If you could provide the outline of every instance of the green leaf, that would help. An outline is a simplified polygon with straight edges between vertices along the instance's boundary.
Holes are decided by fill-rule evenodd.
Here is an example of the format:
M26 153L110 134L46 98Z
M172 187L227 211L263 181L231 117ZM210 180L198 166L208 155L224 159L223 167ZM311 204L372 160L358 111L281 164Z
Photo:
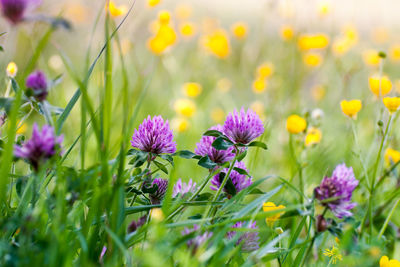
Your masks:
M209 136L218 137L223 136L223 133L219 131L215 130L210 130L206 131L204 134L203 132L203 136Z
M163 155L159 155L159 157L167 161L173 166L174 166L174 161L172 156L168 154L161 154Z
M203 167L208 169L212 169L218 165L212 161L211 160L208 156L205 156L203 157L198 161L198 165L202 166Z
M241 168L236 167L232 168L237 172L242 175L250 176L246 170Z
M240 153L238 157L237 158L238 163L239 162L243 160L246 156L247 154L247 150L244 150L244 152Z
M267 145L263 142L259 141L254 141L252 142L247 146L252 147L258 147L263 149L266 150L268 149Z
M266 193L257 188L255 188L248 193L250 194L264 194Z
M195 157L196 156L197 156L196 154L188 150L181 150L176 152L172 155L174 156L178 156L186 159L191 159Z
M1 108L5 109L6 113L9 113L11 107L14 100L14 98L8 98L0 97L0 108Z
M162 171L166 174L168 174L168 171L166 167L161 163L157 161L153 161L156 166Z
M3 52L4 50L3 46L0 45L0 52Z
M213 147L218 150L226 150L232 146L234 144L230 141L225 139L225 138L221 136L217 138L216 138L212 144Z

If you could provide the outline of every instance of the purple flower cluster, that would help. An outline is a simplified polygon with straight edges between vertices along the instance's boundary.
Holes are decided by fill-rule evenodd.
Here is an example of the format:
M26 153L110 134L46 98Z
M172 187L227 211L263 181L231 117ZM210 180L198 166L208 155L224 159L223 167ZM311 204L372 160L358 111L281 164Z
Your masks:
M21 158L28 160L35 170L38 170L41 162L45 160L49 159L56 154L56 152L61 150L61 144L64 136L56 136L52 127L47 125L43 126L41 131L40 131L36 122L33 126L33 130L31 139L21 145L23 146L16 145L14 149L14 153L16 157Z
M258 232L253 230L255 230L259 228L256 226L256 222L250 222L247 226L248 229L252 229L253 231L246 232L240 235L239 239L236 243L236 245L242 245L241 250L245 252L250 252L258 249L259 247L259 236ZM238 222L231 227L233 228L242 228L246 226L247 222ZM231 231L227 233L227 238L230 239L234 238L237 233L236 231Z
M33 92L34 97L39 101L41 101L45 100L48 94L48 85L46 76L42 71L38 70L29 75L26 80L26 87L32 90Z
M236 111L236 110L228 115L223 127L223 131L225 135L229 137L233 142L243 144L248 144L256 138L262 135L264 131L264 127L262 122L258 115L254 111L249 108L246 112L243 106L240 112Z
M160 178L155 178L152 182L152 186L156 185L157 186L157 190L153 193L149 194L150 198L152 204L160 204L162 199L163 199L167 190L168 186L168 180Z
M146 223L147 215L145 215L141 217L137 220L133 220L128 227L128 233L131 233L135 231L140 227L144 225Z
M234 195L244 189L248 187L252 184L252 178L240 173L233 169L230 174L229 178L233 184L234 188L230 188L228 187L229 183L226 184L223 190L230 197ZM209 187L213 190L217 191L221 185L222 182L224 178L228 171L228 168L223 169L219 174L215 175L211 181L212 185ZM234 166L234 167L242 169L247 171L247 169L244 163L242 162L236 162Z
M218 150L213 147L212 144L215 141L216 137L208 136L202 136L202 137L199 143L197 143L195 151L196 154L202 156L206 156L206 155L214 162L218 164L221 164L225 162L229 161L233 159L235 155L233 151L233 147L230 148L226 150ZM221 125L217 125L210 128L210 130L216 130L222 132L223 132L223 128Z
M26 10L40 4L41 0L0 0L0 5L3 16L7 19L12 23L15 24L23 20L25 15Z
M356 203L351 203L352 193L359 183L355 178L352 167L347 168L345 164L339 164L332 173L332 177L325 177L319 186L315 190L315 195L317 199L321 201L323 200L332 199L332 200L324 203L333 213L336 217L341 218L345 217L352 216L351 210L356 206Z
M164 121L161 116L154 116L152 119L149 115L148 118L144 120L139 126L137 130L136 128L131 141L132 146L146 152L152 153L157 155L165 153L174 153L176 150L176 144L173 140L173 133L169 126L168 120Z
M193 249L193 251L194 253L197 249L199 247L212 237L213 233L211 232L207 232L207 231L202 234L199 234L187 241L187 246ZM199 226L195 224L194 226L193 224L193 228L186 228L180 233L184 236L188 235L194 232L199 230Z
M174 185L172 197L175 197L179 195L183 198L186 194L190 192L193 193L196 191L196 183L192 181L192 179L191 178L187 184L180 179L179 179L175 185Z

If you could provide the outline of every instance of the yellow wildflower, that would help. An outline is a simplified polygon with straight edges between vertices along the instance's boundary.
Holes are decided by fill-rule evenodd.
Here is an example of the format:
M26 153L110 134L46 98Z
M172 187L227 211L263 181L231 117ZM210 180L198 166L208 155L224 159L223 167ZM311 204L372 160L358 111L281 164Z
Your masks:
M176 34L174 30L170 25L166 24L160 24L159 28L155 36L151 37L148 42L148 46L149 48L153 53L158 55L165 51L169 46L173 45L176 41Z
M280 29L280 35L281 37L284 41L288 41L293 39L294 33L293 27L289 25L283 25Z
M195 98L196 97L202 92L202 86L198 83L192 82L188 82L190 83L185 83L183 86L183 90L185 95L189 97Z
M389 147L385 151L384 157L386 162L389 164L392 163L390 162L397 163L399 160L400 162L400 151L398 151Z
M369 86L372 92L378 97L387 95L391 90L392 88L392 84L389 78L385 75L384 74L381 78L379 75L374 75L369 77Z
M13 78L15 77L18 71L18 68L15 62L11 62L7 65L6 69L6 73L8 77Z
M182 36L188 38L192 37L195 33L195 26L194 24L189 22L184 22L186 23L182 23L179 28Z
M319 129L312 127L311 128L307 130L307 133L305 139L305 146L309 146L320 143L320 142L322 138L322 133Z
M305 119L297 115L290 115L287 120L286 123L286 127L289 133L296 134L303 132L306 129L307 123Z
M223 109L218 107L217 107L213 109L212 108L210 115L211 119L216 123L222 123L224 121L225 117L225 113Z
M271 76L274 71L274 66L273 64L269 62L266 62L262 64L257 68L257 74L259 78L267 78Z
M317 49L321 49L326 48L329 44L329 38L327 35L323 34L308 34L306 35L301 35L298 40L298 45L300 49L301 50L306 51L304 50Z
M384 97L383 100L383 102L387 109L389 110L390 114L391 114L397 111L400 105L400 97Z
M183 98L181 99L177 99L174 103L174 109L176 112L176 113L185 117L192 117L194 114L196 110L196 106L194 102L192 100Z
M355 119L357 117L357 113L361 110L362 106L362 102L360 100L356 99L355 100L345 101L347 100L342 100L340 103L341 108L343 113L351 118Z
M174 130L175 131L180 132L184 132L188 130L190 124L188 120L186 118L178 117L177 118L173 118L171 122L171 125Z
M331 4L330 1L324 0L320 0L318 4L318 12L320 16L325 16L330 13L331 8Z
M395 45L391 46L389 54L391 60L397 62L399 62L400 60L400 45Z
M321 65L323 59L321 55L317 53L310 52L303 54L303 60L304 64L312 68L317 67Z
M189 18L190 17L192 13L192 9L191 6L181 4L183 5L178 5L175 10L176 17L181 20L185 20Z
M245 38L247 36L248 28L247 24L243 22L238 22L234 24L233 24L231 28L231 30L233 34L237 39L241 40Z
M163 10L158 13L158 21L162 24L169 24L170 20L171 20L171 16L170 12L166 10Z
M226 32L222 29L219 29L208 35L203 38L203 44L206 49L213 54L219 58L223 59L230 55L230 46L228 36Z
M380 61L380 59L378 51L370 49L365 51L364 51L362 56L365 64L371 66L375 66L379 65Z
M154 7L158 5L159 3L160 5L161 0L148 0L148 2L147 2L149 7Z
M265 91L267 87L267 83L265 79L261 78L256 78L253 82L252 86L253 90L254 93L259 94Z
M150 210L150 215L151 219L157 222L161 222L164 218L164 216L163 212L161 208L155 208Z
M379 262L380 266L381 267L400 267L400 261L394 259L390 260L389 259L387 256L382 256Z
M346 53L351 47L351 42L346 38L341 37L339 38L334 40L333 44L332 45L332 50L335 55L340 56Z
M124 5L117 6L113 1L109 1L108 6L109 12L111 16L115 18L118 17L122 16L126 14L128 10L126 6Z
M21 125L21 122L18 122L17 125L17 129L16 133L19 134L24 134L26 132L27 128L27 127L26 123L22 123Z
M287 208L283 205L276 206L276 204L272 202L267 202L263 204L263 211L265 212L277 210L283 209ZM279 212L272 215L269 215L266 219L266 223L271 227L273 226L274 222L280 218L284 213L285 212Z
M355 45L358 41L358 33L356 28L352 25L346 25L342 30L346 39L353 45Z
M335 264L336 264L337 260L342 260L342 254L341 256L340 251L337 247L333 246L332 245L332 249L325 249L324 253L322 254L330 258L330 263Z

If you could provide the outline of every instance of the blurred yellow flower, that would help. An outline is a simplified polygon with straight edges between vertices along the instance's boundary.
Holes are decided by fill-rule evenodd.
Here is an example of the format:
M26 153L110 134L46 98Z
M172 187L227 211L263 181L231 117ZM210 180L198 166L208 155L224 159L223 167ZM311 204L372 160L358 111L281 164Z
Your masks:
M331 5L330 1L324 0L320 0L318 3L318 14L321 16L325 16L330 13L331 9Z
M303 60L304 64L312 68L314 68L320 66L323 60L322 56L320 54L312 52L308 52L303 55Z
M189 22L187 22L180 24L180 27L179 27L181 35L184 37L189 38L193 36L194 36L195 32L195 26L194 24Z
M280 35L283 40L286 41L292 40L294 36L294 30L292 26L288 25L282 25L280 29Z
M217 85L216 86L218 90L224 93L228 92L230 89L232 85L232 82L227 78L222 78L217 81Z
M17 124L17 129L16 133L19 134L24 134L26 132L27 128L27 127L26 123L23 123L21 124L20 120Z
M373 28L372 34L372 38L375 43L382 44L387 42L389 38L389 34L387 29L383 27L379 27L374 29Z
M326 90L324 86L320 85L315 85L311 90L311 94L312 96L315 101L320 101L324 98L326 94Z
M188 130L189 126L190 125L188 120L185 118L179 117L175 117L177 118L173 118L171 122L171 125L174 131L181 132L179 133L184 132Z
M215 30L212 34L208 35L203 38L203 44L206 49L213 54L219 58L223 59L230 55L230 46L228 36L226 32L222 29L217 29L219 30Z
M370 49L363 52L363 59L366 65L372 66L376 66L379 65L380 61L379 52L375 50Z
M257 68L257 76L260 78L267 78L269 77L273 74L274 70L274 65L270 62L266 62L262 64Z
M265 91L267 87L267 83L265 79L263 78L257 78L253 81L252 88L254 93L259 94Z
M192 13L192 9L191 6L184 4L180 4L182 5L178 5L175 10L176 17L181 20L185 20L189 18L190 17Z
M304 51L306 50L315 49L322 49L326 48L329 44L329 38L327 35L323 34L304 34L299 37L298 42L299 49Z
M346 39L353 45L355 45L358 41L358 32L355 26L354 26L350 24L348 25L346 25L342 30Z
M400 261L394 259L390 260L389 259L387 256L382 256L379 262L380 266L381 267L400 267Z
M309 146L320 143L320 142L322 138L322 133L319 129L312 127L311 128L307 130L307 133L305 139L305 146Z
M189 83L185 83L182 88L184 93L186 96L194 98L198 96L202 91L202 87L199 83L191 82L187 82Z
M124 5L117 6L113 1L109 1L108 6L109 12L111 16L115 18L118 17L122 16L126 14L128 10L126 6ZM107 9L107 6L106 7Z
M211 119L216 123L222 123L224 121L225 117L225 113L223 109L218 107L217 107L213 109L212 108L210 115Z
M383 100L383 102L387 109L389 110L390 114L391 114L397 111L400 105L400 97L384 97Z
M174 109L176 113L185 117L192 117L196 111L196 105L192 100L188 99L180 98L182 99L177 99L174 103Z
M163 10L158 13L158 21L162 24L169 24L170 20L171 20L171 16L170 12L166 10Z
M253 101L255 102L251 103L250 108L251 109L263 120L265 118L265 114L264 113L265 107L262 101Z
M400 60L400 45L394 45L390 47L390 51L389 53L390 59L396 62L399 62Z
M149 48L153 53L158 55L165 51L166 48L173 45L176 41L177 36L173 28L168 24L160 24L159 28L155 36L151 37L148 42L148 46Z
M340 56L348 52L348 50L351 48L351 44L347 38L340 37L340 38L335 39L332 44L332 50L335 55Z
M369 77L369 86L372 92L378 97L387 95L391 90L392 88L392 84L389 78L385 75L383 75L380 79L380 76L378 75L374 75Z
M330 259L329 263L336 264L337 260L342 260L342 254L341 256L340 251L337 247L333 246L332 249L325 249L323 255L324 255L330 258Z
M238 22L234 24L233 24L231 28L231 30L233 34L237 39L241 40L245 38L247 36L248 28L247 24L243 22Z
M287 208L283 205L276 206L276 204L272 202L267 202L263 203L263 211L265 212L277 210L283 209ZM271 227L273 226L274 222L280 218L284 213L284 210L283 212L279 212L273 215L268 216L266 219L266 223Z
M154 7L158 5L159 3L160 5L161 0L148 0L147 2L149 7Z
M400 161L400 151L395 150L389 147L385 151L384 157L387 164L393 163L394 164Z
M293 134L297 134L302 132L306 129L307 123L305 119L297 115L290 115L287 119L286 123L286 127L288 132Z
M361 110L362 106L362 104L361 100L356 99L348 101L344 100L343 99L340 103L341 108L343 113L351 118L355 119L357 117L357 113Z
M158 222L162 222L160 221L164 220L164 214L161 208L155 208L150 210L150 218L155 221Z
M6 70L6 72L7 76L11 78L15 78L16 74L17 76L18 68L15 62L11 62L7 65Z

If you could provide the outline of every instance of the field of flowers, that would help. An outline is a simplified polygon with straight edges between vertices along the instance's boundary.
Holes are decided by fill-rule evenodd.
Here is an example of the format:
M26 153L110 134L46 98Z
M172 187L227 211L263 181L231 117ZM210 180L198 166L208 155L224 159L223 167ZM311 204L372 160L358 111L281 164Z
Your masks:
M400 27L383 15L375 16L374 25L359 23L353 17L335 13L335 1L324 0L306 1L307 12L300 13L294 1L283 0L232 1L117 0L84 1L0 0L0 212L0 266L339 266L400 266L400 141L398 115L400 104L400 39L396 36ZM229 11L221 12L222 1Z

